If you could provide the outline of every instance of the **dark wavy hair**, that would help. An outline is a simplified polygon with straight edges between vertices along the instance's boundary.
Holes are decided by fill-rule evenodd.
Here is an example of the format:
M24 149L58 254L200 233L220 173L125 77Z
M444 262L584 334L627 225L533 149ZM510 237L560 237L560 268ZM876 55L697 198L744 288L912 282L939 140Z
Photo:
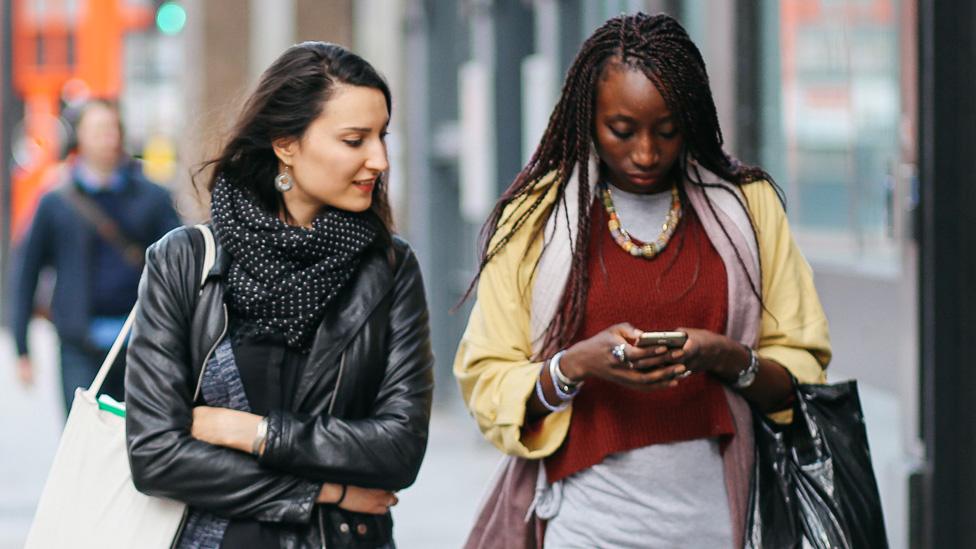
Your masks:
M486 265L506 246L545 199L543 187L558 184L557 204L564 200L566 186L575 168L579 168L578 231L568 280L556 312L543 337L540 357L548 356L569 344L580 329L586 304L589 285L587 265L591 218L588 214L593 198L589 190L588 160L594 141L594 117L597 85L605 68L614 61L643 72L661 93L685 141L685 151L677 165L693 184L729 190L723 186L703 183L688 163L689 158L726 181L738 185L757 180L767 180L776 187L770 175L760 168L744 165L723 150L723 140L703 58L684 28L671 16L639 13L609 19L585 41L568 71L561 93L541 140L532 157L498 201L481 231L479 271L463 299L469 296ZM753 293L761 299L758 282L750 280ZM512 214L502 220L502 213L513 203ZM496 234L503 223L511 227L507 232ZM534 238L541 237L542 225L534 228ZM554 172L555 178L543 177Z
M202 164L196 172L195 177L212 167L205 189L212 192L218 178L225 177L231 184L240 186L252 192L263 209L276 214L284 208L283 198L273 185L280 165L271 145L278 139L287 138L301 139L310 125L322 112L338 84L375 88L383 93L388 111L392 114L392 98L388 84L372 65L356 54L336 44L310 41L292 46L279 56L262 74L256 88L248 98L226 142L218 156ZM372 203L367 214L375 219L387 243L394 229L385 178L380 176L373 190Z

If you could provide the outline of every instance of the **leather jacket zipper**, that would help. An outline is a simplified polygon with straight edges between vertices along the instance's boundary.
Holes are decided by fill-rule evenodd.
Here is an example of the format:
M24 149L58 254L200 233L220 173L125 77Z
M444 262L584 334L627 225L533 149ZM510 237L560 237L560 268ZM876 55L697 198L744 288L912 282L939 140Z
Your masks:
M324 524L321 507L318 507L318 519L321 547L323 549L327 549L326 540L324 530Z
M199 396L202 386L202 378L209 359L215 350L227 333L228 319L228 312L226 304L223 304L223 326L220 334L205 356L201 366L201 371L198 377L198 381L192 402L195 403Z
M340 358L340 366L335 387L333 393L328 410L329 415L332 414L336 401L346 363L346 354L344 351ZM327 547L321 505L318 508L318 519L320 535L320 538L322 549L327 549Z
M176 532L170 545L170 549L176 549L179 541L185 528L188 516L189 510L188 512L189 506L187 506L184 510L179 526Z
M227 332L228 320L228 313L226 303L223 306L223 314L224 322L222 330L219 336L206 355L203 360L192 402L195 403L198 398L201 391L202 384L202 380L206 366L211 356L219 344L225 336ZM185 527L189 509L188 505L184 510L180 524L171 544L170 549L175 549Z

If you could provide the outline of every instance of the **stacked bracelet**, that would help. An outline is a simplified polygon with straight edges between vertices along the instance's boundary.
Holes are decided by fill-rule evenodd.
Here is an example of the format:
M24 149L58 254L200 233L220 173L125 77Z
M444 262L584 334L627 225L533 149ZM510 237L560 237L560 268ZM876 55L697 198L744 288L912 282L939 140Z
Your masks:
M558 405L553 405L548 402L542 388L541 369L540 374L537 379L536 387L535 388L537 397L544 407L551 412L557 412L565 409L569 406L569 401L564 401Z
M565 376L559 367L560 361L566 350L562 350L555 354L549 361L549 371L557 396L563 401L570 400L577 395L583 382L581 381L574 381Z
M566 409L571 401L578 393L583 382L581 381L575 382L566 377L559 368L559 362L565 351L560 351L549 360L547 365L544 364L537 379L536 388L536 394L539 400L545 408L551 412L557 412ZM555 392L561 402L557 405L550 404L545 396L545 393L542 387L542 372L548 367L550 380L552 381Z

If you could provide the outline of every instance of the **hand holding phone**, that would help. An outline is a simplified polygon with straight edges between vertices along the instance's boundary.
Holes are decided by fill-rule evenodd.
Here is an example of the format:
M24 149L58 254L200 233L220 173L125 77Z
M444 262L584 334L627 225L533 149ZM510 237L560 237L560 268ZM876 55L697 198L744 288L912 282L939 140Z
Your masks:
M642 332L633 345L640 347L648 347L662 345L672 349L678 349L683 347L688 337L685 332L671 331L653 331L649 332Z

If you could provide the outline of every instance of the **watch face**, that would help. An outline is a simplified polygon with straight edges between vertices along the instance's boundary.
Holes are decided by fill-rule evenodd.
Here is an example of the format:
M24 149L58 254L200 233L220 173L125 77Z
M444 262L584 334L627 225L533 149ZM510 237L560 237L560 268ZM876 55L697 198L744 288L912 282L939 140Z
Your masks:
M747 387L752 384L752 379L748 374L743 374L733 383L733 387L737 389L742 389Z
M751 360L749 365L745 370L741 371L738 378L734 384L735 388L745 388L750 386L755 380L759 366L758 359L753 351L751 354Z

